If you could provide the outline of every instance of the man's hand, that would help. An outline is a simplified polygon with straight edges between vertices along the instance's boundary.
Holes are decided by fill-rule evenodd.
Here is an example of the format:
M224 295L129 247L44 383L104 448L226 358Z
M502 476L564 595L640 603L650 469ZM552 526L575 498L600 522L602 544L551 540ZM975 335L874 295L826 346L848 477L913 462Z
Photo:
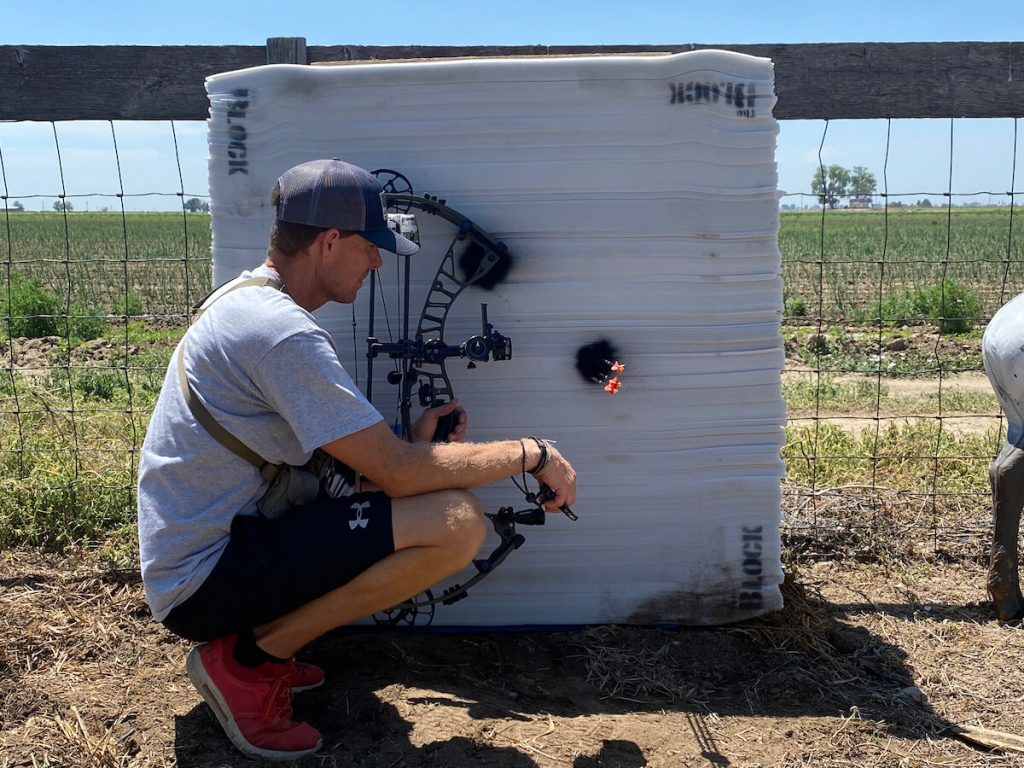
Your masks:
M548 441L548 460L542 470L534 475L538 482L550 489L553 497L543 502L543 508L549 512L561 511L563 506L570 506L576 502L576 473L572 466L552 444Z
M426 409L417 420L412 429L413 442L431 442L440 419L451 414L455 415L455 427L446 437L446 442L461 442L465 437L468 420L466 411L458 406L458 401L454 399L447 403Z

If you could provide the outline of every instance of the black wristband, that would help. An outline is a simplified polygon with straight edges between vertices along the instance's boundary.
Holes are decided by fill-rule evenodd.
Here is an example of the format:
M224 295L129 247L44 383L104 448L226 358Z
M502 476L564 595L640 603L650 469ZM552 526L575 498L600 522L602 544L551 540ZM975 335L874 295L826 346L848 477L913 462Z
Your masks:
M528 474L535 475L544 469L547 463L549 455L548 450L548 445L546 441L534 436L527 436L531 439L535 441L540 451L540 456L536 466L532 469L528 470Z

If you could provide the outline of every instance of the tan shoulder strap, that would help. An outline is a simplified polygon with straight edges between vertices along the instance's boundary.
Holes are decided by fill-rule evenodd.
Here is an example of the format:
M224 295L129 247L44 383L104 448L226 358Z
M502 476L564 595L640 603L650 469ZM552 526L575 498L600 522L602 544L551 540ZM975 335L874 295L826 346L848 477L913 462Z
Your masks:
M280 291L284 291L284 286L279 280L269 277L256 277L243 279L236 278L215 288L201 300L193 306L194 315L192 321L193 325L210 305L229 293L241 288L253 286L262 287L271 286Z
M265 480L272 481L281 470L281 465L271 464L251 449L217 422L205 406L187 378L183 352L186 333L176 351L178 375L185 401L194 417L219 443L258 469ZM240 279L224 285L213 291L197 305L193 324L210 305L230 292L245 287L255 286L264 287L271 286L278 290L283 290L283 283L273 278L249 278L244 280Z

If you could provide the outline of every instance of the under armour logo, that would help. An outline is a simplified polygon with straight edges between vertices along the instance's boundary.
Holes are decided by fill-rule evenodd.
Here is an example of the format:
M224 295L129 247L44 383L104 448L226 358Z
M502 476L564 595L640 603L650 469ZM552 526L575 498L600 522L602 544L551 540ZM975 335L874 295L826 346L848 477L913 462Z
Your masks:
M367 509L371 506L369 502L362 502L358 503L353 503L350 508L356 511L356 516L354 520L350 520L349 523L350 529L353 530L357 527L366 528L368 520L363 518L362 514L364 509Z

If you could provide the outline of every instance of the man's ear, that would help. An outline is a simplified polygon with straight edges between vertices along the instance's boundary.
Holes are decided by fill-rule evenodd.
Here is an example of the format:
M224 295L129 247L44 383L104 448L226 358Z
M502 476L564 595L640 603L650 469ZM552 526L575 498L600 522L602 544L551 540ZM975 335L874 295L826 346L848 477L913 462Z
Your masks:
M336 229L328 229L319 233L314 240L312 244L314 252L318 255L326 255L332 247L336 247L335 245L342 237L342 233Z

